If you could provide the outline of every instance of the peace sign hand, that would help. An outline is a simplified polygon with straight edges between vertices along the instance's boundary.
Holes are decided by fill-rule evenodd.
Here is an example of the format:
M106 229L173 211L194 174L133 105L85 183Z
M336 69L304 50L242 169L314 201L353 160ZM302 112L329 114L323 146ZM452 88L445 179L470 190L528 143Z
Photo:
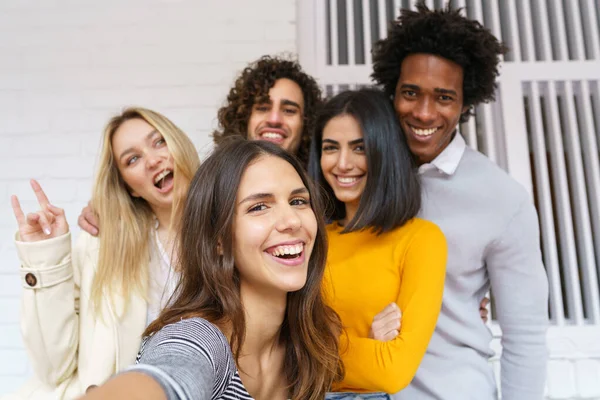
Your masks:
M69 230L68 224L63 209L54 206L50 204L44 192L38 182L32 179L30 182L39 204L40 204L41 210L35 213L30 213L25 216L22 210L18 199L16 195L11 196L11 204L18 224L18 228L21 240L25 242L32 242L44 240L60 236L66 234Z

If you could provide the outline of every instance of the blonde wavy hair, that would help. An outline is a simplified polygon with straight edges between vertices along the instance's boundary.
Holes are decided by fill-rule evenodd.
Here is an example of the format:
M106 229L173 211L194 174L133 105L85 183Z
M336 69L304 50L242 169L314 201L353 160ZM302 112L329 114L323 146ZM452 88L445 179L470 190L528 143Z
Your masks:
M125 299L124 308L115 312L119 315L125 314L132 293L147 299L148 281L148 267L150 259L150 249L149 244L154 217L149 205L144 199L131 196L127 186L118 170L117 161L113 154L112 139L115 133L124 122L134 119L144 120L161 134L166 143L174 165L174 192L171 216L171 231L175 232L180 221L180 217L189 185L200 163L194 145L184 132L163 115L145 108L131 107L111 119L104 130L102 147L92 195L92 207L98 215L101 228L98 264L91 291L91 302L97 315L101 315L101 300L106 296L115 309L115 299L119 296Z

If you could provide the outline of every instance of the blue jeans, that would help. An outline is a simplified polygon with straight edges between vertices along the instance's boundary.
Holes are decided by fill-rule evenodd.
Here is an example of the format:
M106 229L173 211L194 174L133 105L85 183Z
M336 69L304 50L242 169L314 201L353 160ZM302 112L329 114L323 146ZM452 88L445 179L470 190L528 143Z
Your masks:
M364 393L342 392L328 392L325 397L326 400L391 400L391 396L389 394L381 392L373 393Z

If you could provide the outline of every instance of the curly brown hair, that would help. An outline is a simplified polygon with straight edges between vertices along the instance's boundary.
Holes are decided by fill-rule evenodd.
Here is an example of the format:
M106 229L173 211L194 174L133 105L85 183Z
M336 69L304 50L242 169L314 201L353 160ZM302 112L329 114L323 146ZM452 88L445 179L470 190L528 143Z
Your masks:
M444 9L430 10L423 1L418 1L416 5L417 10L402 9L399 18L391 24L386 38L376 42L373 48L373 72L371 76L375 82L382 86L387 95L394 96L403 60L411 54L420 53L435 54L462 66L464 75L463 91L464 105L471 107L483 102L494 100L497 78L499 74L498 67L501 55L506 53L507 49L491 32L476 21L468 19L461 15L461 9L452 9L452 1ZM465 122L472 113L472 109L461 115L461 122Z
M317 111L322 101L321 90L314 78L304 72L297 61L281 57L263 56L245 68L235 82L227 97L227 104L218 110L219 129L213 133L213 140L216 145L220 144L224 138L234 135L241 135L247 138L247 127L255 102L269 101L269 91L274 85L277 80L284 78L292 80L300 86L304 99L304 108L302 117L303 123L302 135L297 157L306 165L308 158L310 139L315 127Z

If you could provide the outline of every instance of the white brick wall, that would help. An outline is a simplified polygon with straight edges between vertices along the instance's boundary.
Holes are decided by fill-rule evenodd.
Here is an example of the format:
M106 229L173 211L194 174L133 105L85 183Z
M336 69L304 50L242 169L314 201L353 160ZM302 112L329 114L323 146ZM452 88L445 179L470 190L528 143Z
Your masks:
M0 5L0 395L12 390L22 383L31 373L21 341L18 323L20 284L17 272L18 265L12 240L16 225L10 209L9 195L18 194L25 210L36 210L35 200L28 185L28 178L39 179L52 202L65 208L72 228L76 232L76 218L89 197L101 131L108 118L126 105L141 105L164 113L189 134L202 154L210 148L209 132L216 126L215 115L238 71L247 63L262 55L296 51L295 0L99 0L1 0Z

